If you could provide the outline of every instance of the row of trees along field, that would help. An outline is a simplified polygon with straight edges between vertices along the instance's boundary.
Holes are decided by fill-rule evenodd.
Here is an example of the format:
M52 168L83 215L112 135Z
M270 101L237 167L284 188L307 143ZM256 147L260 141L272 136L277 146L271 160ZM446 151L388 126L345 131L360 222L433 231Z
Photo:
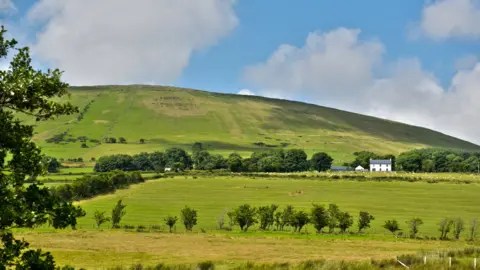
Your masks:
M94 170L97 172L104 172L118 169L129 171L137 170L144 171L162 171L167 167L173 170L180 170L191 169L204 170L227 169L233 172L297 172L311 170L325 171L331 168L333 159L327 153L315 153L309 161L305 151L300 149L291 149L287 150L279 149L274 149L256 152L253 153L250 158L243 159L240 155L233 153L227 159L220 155L215 155L210 153L204 149L201 143L195 143L192 148L192 155L189 155L185 150L178 148L172 148L168 149L163 152L143 153L132 156L126 155L113 155L100 157L97 161Z
M118 169L128 171L138 170L143 171L161 171L165 168L176 170L194 169L199 170L212 170L227 169L233 172L298 172L311 170L326 171L330 169L333 161L331 156L324 152L314 153L309 161L303 149L272 149L253 152L249 158L243 158L235 153L230 154L228 158L210 153L204 149L201 143L195 143L192 148L192 155L183 149L177 148L169 148L163 152L143 153L132 156L126 155L116 155L104 156L98 159L95 166L95 172L104 172ZM353 161L343 165L354 168L360 165L365 168L369 167L370 159L392 159L393 170L397 170L409 172L480 172L480 153L462 152L452 150L432 149L419 149L405 152L396 157L390 154L382 155L367 151L355 152Z
M355 218L349 212L341 211L337 204L329 204L327 208L323 205L313 204L309 212L302 210L296 210L292 205L288 205L280 211L279 206L274 204L260 207L254 207L248 204L243 204L228 212L220 214L217 218L217 229L224 230L230 230L237 225L241 231L246 232L253 226L258 225L260 230L265 231L269 230L284 231L290 229L294 232L301 232L306 225L312 224L315 229L316 233L347 233L354 226ZM478 223L476 219L471 220L468 229L463 219L444 218L438 223L440 235L438 239L443 240L455 239L459 240L462 233L467 230L466 240L473 241L477 237ZM417 239L422 225L424 224L422 218L414 217L406 222L408 233L404 234L398 221L394 219L385 221L382 227L397 237L402 236ZM120 199L112 210L110 218L105 212L96 211L94 217L97 228L110 220L113 228L121 228L120 223L126 212L126 206ZM185 206L180 212L180 219L187 231L192 231L193 227L197 225L198 213L195 209ZM368 212L360 211L356 219L355 233L363 233L365 229L370 228L372 221L376 218ZM179 218L173 215L169 215L164 218L164 223L171 233ZM148 228L143 225L137 225L137 231L144 231ZM123 225L124 229L136 229L130 225ZM153 225L151 229L160 230L160 225ZM437 240L436 236L427 239ZM229 221L224 220L226 215Z

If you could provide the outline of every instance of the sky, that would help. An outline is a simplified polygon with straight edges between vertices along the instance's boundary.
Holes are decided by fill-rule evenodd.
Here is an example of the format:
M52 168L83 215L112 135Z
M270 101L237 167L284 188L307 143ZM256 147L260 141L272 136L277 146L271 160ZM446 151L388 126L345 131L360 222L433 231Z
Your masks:
M73 85L128 84L148 84L171 85L220 92L263 96L308 102L426 127L480 144L480 68L480 0L371 0L367 1L347 0L80 0L0 0L0 21L23 46L30 46L34 65L41 69L58 68L64 71L64 80ZM0 68L8 68L8 58L0 62Z

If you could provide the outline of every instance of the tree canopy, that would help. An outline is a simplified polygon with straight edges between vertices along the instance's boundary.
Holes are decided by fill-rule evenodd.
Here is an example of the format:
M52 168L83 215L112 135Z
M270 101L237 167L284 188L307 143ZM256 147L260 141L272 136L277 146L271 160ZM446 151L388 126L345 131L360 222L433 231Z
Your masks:
M2 244L0 250L0 266L16 266L22 269L30 269L32 264L43 269L52 269L55 265L50 253L44 253L40 250L28 250L29 244L23 240L15 240L11 230L15 228L25 227L29 228L50 222L56 228L76 227L76 217L86 215L80 207L73 206L71 202L65 201L51 193L48 188L40 186L34 182L28 186L24 185L26 178L34 179L45 173L48 166L44 163L45 159L40 150L32 140L33 132L33 126L22 123L15 115L19 113L33 117L38 121L44 121L58 116L76 113L78 109L69 103L54 102L54 98L59 98L68 94L67 89L69 85L61 81L61 73L58 69L45 71L35 70L31 65L31 60L28 47L16 48L17 41L5 39L6 31L2 25L0 32L0 58L7 58L9 52L16 49L17 53L13 57L8 70L0 71L0 192L2 199L0 206L0 236Z

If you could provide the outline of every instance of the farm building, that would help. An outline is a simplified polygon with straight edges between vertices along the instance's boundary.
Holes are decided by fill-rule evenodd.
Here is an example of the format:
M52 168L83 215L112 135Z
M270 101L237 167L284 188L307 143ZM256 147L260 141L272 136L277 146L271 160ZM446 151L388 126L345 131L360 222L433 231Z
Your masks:
M355 171L362 172L366 170L361 166L360 165L356 167L355 170Z
M392 159L384 160L380 160L370 159L370 171L373 172L388 172L392 171Z
M331 166L330 170L336 172L349 171L353 170L349 167L345 166Z

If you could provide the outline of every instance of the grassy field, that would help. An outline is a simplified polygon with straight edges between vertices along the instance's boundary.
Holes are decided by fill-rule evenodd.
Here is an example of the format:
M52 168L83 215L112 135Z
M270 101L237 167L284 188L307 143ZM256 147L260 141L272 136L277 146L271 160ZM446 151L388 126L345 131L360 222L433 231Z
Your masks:
M218 216L239 205L247 203L257 206L268 205L274 203L283 206L291 203L298 209L309 210L312 203L336 203L343 209L357 216L359 211L367 211L377 217L368 232L382 234L387 232L381 227L384 221L393 218L397 219L403 229L407 230L405 222L413 217L421 217L425 223L421 228L420 235L437 236L437 224L443 217L458 217L468 220L480 217L480 184L431 184L422 182L412 183L407 182L335 181L308 179L304 180L274 179L235 177L200 177L196 179L187 176L150 181L118 192L112 195L102 196L89 201L79 202L88 213L86 217L79 220L80 228L93 228L93 214L94 210L110 211L117 200L123 199L127 206L128 213L122 223L132 225L147 225L162 224L163 218L169 214L178 215L182 207L188 205L200 211L197 229L215 230ZM308 226L307 231L313 232L313 228Z
M321 178L293 179L234 177L205 177L179 176L148 181L117 192L78 203L86 210L87 216L79 220L77 231L54 231L48 228L20 232L21 236L32 242L33 247L40 247L52 251L60 264L69 264L90 269L137 263L152 265L159 263L196 263L210 259L227 267L248 261L263 263L298 262L315 259L342 260L362 260L392 258L396 255L449 248L460 248L470 245L463 241L444 241L396 239L381 227L385 220L396 218L404 232L409 232L405 221L413 217L421 217L425 223L420 229L420 236L438 237L437 223L444 217L460 217L467 221L480 216L480 185L475 183L469 184L426 183L328 180ZM316 234L310 225L302 235L289 232L261 231L254 227L247 233L242 233L236 228L232 231L217 230L217 217L226 211L244 203L260 206L275 203L282 207L291 203L296 209L309 210L312 203L332 203L338 204L342 210L348 211L355 215L361 210L370 212L376 219L364 235ZM122 225L145 226L149 232L140 232L109 229L110 224L103 225L101 230L96 229L92 217L95 210L109 212L119 198L127 205L127 214L122 221ZM179 215L180 209L187 205L199 210L198 224L191 233L185 233L180 221L177 225L175 234L168 234L162 220L168 215ZM151 225L160 225L160 229L150 230Z
M55 120L37 123L35 139L45 153L60 158L76 158L81 157L85 160L115 153L133 154L145 151L163 150L172 146L188 148L196 141L202 142L211 151L225 155L235 151L247 157L251 152L263 148L253 145L260 142L276 147L295 148L305 149L309 155L318 151L326 151L335 158L335 163L340 164L351 159L354 151L370 150L383 154L394 154L411 149L430 146L479 150L479 146L426 129L338 110L303 103L257 97L221 94L177 88L156 86L104 86L94 87L72 88L70 101L79 107L84 113L83 118L77 120L77 115L59 117ZM88 148L80 148L81 142L46 143L46 140L62 133L66 133L64 141L86 135ZM128 144L98 144L89 140L101 140L105 137L126 137ZM29 117L19 116L28 123L34 123ZM147 140L145 144L138 144L140 138ZM89 103L89 108L84 110Z

